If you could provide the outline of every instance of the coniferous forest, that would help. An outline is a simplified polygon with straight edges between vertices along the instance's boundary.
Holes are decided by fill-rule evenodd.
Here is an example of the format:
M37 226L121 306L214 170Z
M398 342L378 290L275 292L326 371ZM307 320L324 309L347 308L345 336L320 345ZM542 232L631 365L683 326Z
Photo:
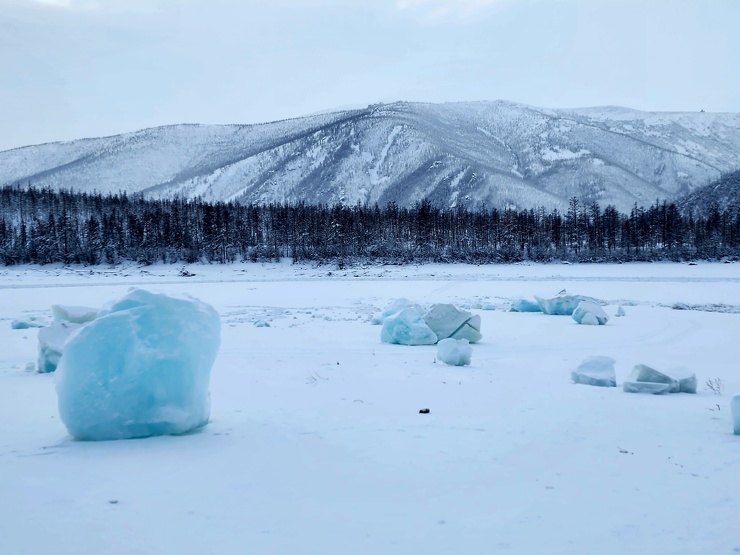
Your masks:
M158 262L177 263L292 260L334 264L458 262L486 263L563 260L585 262L715 259L740 256L740 209L733 205L721 211L716 203L702 214L683 213L673 204L659 201L647 208L634 206L628 215L611 206L587 205L573 197L566 212L544 208L523 210L488 208L439 208L424 200L409 208L389 204L384 206L342 205L209 203L199 200L151 200L139 196L90 194L7 185L0 189L0 263L7 265L37 263L113 264L126 261L147 264Z

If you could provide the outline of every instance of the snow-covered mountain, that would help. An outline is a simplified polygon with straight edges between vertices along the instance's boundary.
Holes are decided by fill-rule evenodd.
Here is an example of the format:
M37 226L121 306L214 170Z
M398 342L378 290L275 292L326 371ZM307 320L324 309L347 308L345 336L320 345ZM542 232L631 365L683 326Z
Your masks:
M658 199L675 199L740 167L740 114L682 113L651 113L615 107L561 110L539 109L506 101L443 104L395 103L258 125L179 125L148 129L118 136L25 147L0 153L0 184L30 182L37 186L106 192L142 192L152 197L199 196L209 200L340 202L396 202L404 206L425 197L442 206L477 205L527 207L564 207L570 197L613 204L624 211L634 204L649 204Z
M722 176L719 180L718 180L696 190L676 200L677 207L687 213L692 211L698 214L708 214L714 204L720 211L724 211L733 207L740 208L740 170Z

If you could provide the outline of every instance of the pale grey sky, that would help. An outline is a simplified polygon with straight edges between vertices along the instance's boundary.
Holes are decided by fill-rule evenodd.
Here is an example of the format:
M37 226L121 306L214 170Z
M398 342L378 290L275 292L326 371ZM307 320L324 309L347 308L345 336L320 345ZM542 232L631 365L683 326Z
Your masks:
M0 150L29 144L112 134L172 123L255 123L304 115L328 109L399 100L431 102L504 99L544 107L619 105L648 110L699 110L740 112L740 0L0 0Z

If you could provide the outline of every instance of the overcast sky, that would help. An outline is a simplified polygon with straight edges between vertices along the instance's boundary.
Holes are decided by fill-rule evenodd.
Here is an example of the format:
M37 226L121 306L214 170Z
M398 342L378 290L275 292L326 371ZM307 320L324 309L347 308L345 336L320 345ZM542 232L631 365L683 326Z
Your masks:
M318 111L399 100L436 102L504 99L542 107L621 105L645 110L740 111L740 0L0 0L0 150L29 144L112 134L170 123L256 123L310 114Z

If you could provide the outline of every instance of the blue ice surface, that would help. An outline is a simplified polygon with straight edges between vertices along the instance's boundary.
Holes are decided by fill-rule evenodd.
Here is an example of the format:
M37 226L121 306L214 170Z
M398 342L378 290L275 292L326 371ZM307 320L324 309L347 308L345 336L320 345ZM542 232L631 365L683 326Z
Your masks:
M542 309L538 303L523 298L519 298L514 300L511 304L510 312L542 312Z
M737 395L732 398L731 403L731 409L733 421L734 431L734 435L740 435L740 395Z
M472 348L467 339L459 339L447 338L439 341L437 345L437 358L445 364L453 366L465 366L471 364Z
M593 356L584 360L570 375L575 384L581 384L604 387L616 387L615 362L613 358L605 356Z
M535 298L543 313L550 315L572 315L578 304L582 301L594 301L594 299L580 295L574 295L562 294L549 299L545 299L537 296Z
M59 413L71 436L80 440L113 440L186 433L207 424L210 412L209 375L220 344L220 317L210 305L189 297L176 297L135 289L101 311L97 319L80 328L65 344L63 356L57 371L57 389Z
M384 319L381 334L381 341L385 343L408 345L432 345L437 343L437 335L427 325L417 309L413 307L409 307L389 316Z
M579 324L605 325L609 319L609 318L605 311L598 304L588 301L581 301L573 312L571 317Z

